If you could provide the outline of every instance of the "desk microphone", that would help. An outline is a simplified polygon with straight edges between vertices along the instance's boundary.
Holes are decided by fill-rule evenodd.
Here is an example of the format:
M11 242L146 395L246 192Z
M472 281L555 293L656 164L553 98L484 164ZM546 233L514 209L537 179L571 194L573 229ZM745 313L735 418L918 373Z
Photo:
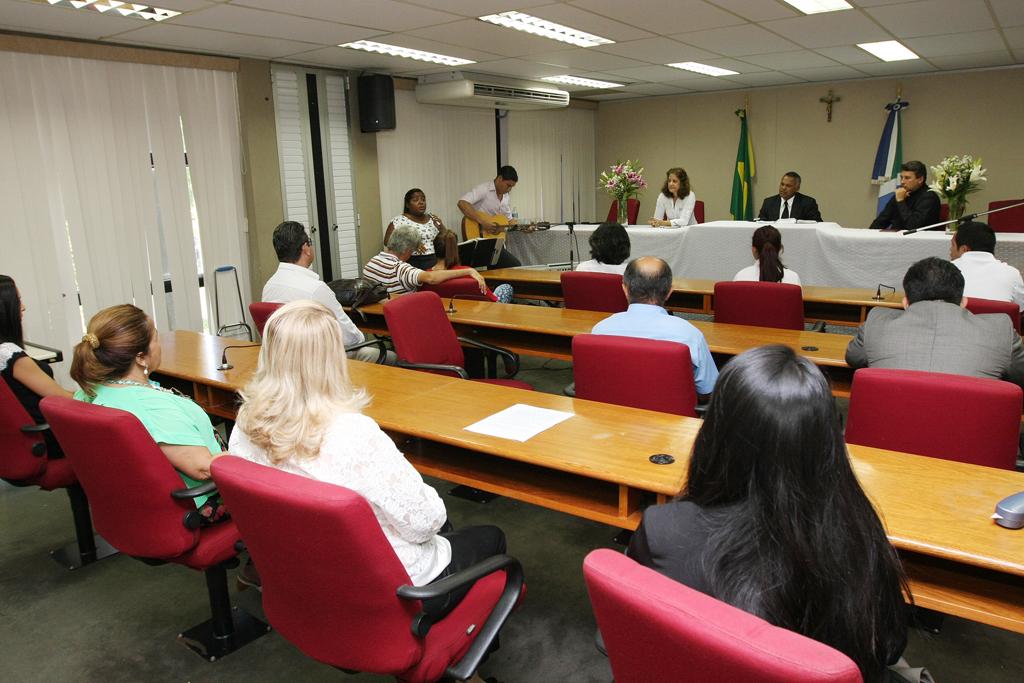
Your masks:
M876 301L882 301L884 298L881 293L882 287L888 290L892 290L892 294L896 292L896 288L891 286L886 285L879 283L876 289L876 294L871 298Z
M250 344L248 345L235 345L227 346L223 349L222 356L222 362L217 368L218 371L226 371L234 368L234 366L227 361L227 350L237 348L252 348L262 346L259 344Z
M457 312L454 306L454 299L461 297L467 300L476 295L473 295L458 293L450 296L449 304L446 313L450 315L457 313Z

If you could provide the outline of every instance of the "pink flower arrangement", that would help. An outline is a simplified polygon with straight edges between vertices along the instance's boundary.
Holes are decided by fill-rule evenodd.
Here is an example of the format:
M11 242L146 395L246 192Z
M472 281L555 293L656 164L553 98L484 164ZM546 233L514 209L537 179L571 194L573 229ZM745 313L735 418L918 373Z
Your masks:
M600 187L621 203L625 203L629 198L633 197L646 188L647 184L643 177L644 169L638 167L640 163L628 160L611 166L608 171L602 172L599 178Z

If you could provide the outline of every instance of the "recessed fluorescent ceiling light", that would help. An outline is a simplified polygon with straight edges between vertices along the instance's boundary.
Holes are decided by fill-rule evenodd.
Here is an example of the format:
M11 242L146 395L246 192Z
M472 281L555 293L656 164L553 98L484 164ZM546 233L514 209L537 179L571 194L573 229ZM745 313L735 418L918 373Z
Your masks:
M579 77L568 75L544 77L540 80L562 84L598 88L610 88L623 87L623 84Z
M845 0L783 0L805 14L813 14L852 9L852 6Z
M887 62L917 59L920 57L896 40L857 44L858 47L874 55L880 59Z
M361 40L339 45L339 47L347 48L428 62L436 63L451 66L457 66L475 63L474 61L455 57L370 41Z
M615 43L614 41L516 11L509 11L504 13L481 16L479 20L571 44L581 47L592 47L598 45Z
M159 22L179 15L181 12L141 4L129 3L116 0L36 0L40 2L51 5L57 5L79 9L88 9L102 13L110 12L110 14Z
M666 64L667 66L690 71L710 76L718 76L735 75L739 73L735 71L694 62L685 62L681 63Z

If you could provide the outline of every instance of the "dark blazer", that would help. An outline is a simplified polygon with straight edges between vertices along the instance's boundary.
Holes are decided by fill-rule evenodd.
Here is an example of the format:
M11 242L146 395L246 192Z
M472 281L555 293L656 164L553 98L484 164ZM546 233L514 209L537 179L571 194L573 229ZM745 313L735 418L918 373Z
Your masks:
M801 220L811 220L820 222L822 219L815 198L799 193L794 194L791 206L790 218ZM781 203L781 196L777 194L764 200L758 215L758 220L773 221L779 218Z
M846 361L852 368L877 367L939 372L1007 380L1024 386L1024 347L1008 316L1001 314L974 315L957 305L941 301L920 301L911 305L906 311L877 307L872 310L849 344L845 355Z
M897 202L895 196L891 198L883 209L869 227L873 229L914 229L939 222L940 210L940 200L937 194L929 190L928 186L922 186L907 196L903 202Z

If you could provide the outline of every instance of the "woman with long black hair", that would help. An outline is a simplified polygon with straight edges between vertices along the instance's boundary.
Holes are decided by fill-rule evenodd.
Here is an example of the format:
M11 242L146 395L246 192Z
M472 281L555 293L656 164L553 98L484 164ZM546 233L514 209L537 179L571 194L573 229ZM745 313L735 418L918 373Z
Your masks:
M846 654L858 665L867 683L889 680L887 666L897 662L906 644L906 577L879 519L853 473L843 439L839 416L826 379L814 365L784 346L766 346L738 355L721 373L691 456L686 487L675 501L648 509L627 551L632 558L676 580L782 627L826 644Z

